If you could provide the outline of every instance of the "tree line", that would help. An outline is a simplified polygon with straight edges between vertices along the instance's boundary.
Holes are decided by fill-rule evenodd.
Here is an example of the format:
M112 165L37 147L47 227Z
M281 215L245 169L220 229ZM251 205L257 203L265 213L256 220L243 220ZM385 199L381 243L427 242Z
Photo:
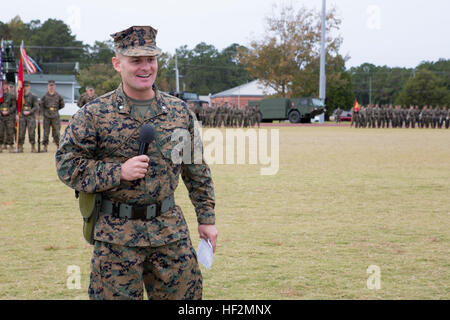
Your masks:
M212 94L258 79L276 91L278 97L318 96L320 49L320 13L303 7L296 11L291 6L282 6L275 15L266 18L266 30L264 38L252 41L248 47L234 43L222 50L217 49L214 45L201 42L191 49L185 45L178 48L174 54L163 52L159 59L159 73L156 84L163 91L176 91L175 69L177 65L180 75L179 82L181 91L195 92L201 95ZM349 57L340 55L340 47L344 38L338 34L341 22L333 7L327 14L327 32L326 73L327 113L331 114L339 105L342 109L350 109L356 99L361 104L440 105L450 105L450 60L444 59L434 62L423 62L415 68L394 68L367 63L347 69L345 64ZM0 21L0 38L14 41L17 59L19 55L18 47L23 39L28 54L39 63L46 73L65 73L76 74L82 93L87 85L93 86L98 94L114 90L120 82L120 76L111 66L111 58L115 54L112 40L96 41L92 46L77 40L66 23L56 19L49 19L43 22L36 20L25 23L18 16L5 23ZM72 64L72 68L51 69L52 64Z

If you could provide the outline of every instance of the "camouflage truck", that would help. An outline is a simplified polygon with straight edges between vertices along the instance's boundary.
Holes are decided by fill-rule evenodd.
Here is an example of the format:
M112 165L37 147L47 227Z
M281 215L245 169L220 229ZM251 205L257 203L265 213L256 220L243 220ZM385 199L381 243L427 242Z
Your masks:
M306 123L310 122L312 118L326 111L323 103L320 99L310 98L268 98L257 101L249 101L248 105L253 106L258 105L260 110L260 122L271 122L274 120L288 120L292 123L299 123L301 122Z
M197 119L200 119L201 112L202 108L203 108L209 105L208 101L203 100L199 99L199 97L197 93L185 92L178 92L172 91L168 93L171 95L179 98L186 102L188 106L196 115Z

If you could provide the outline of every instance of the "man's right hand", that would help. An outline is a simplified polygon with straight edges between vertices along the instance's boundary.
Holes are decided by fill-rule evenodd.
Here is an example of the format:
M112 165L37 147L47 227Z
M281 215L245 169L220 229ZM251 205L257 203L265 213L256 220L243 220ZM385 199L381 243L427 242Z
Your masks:
M122 164L121 171L121 180L129 181L133 181L139 179L144 178L148 168L149 157L146 155L141 155L129 159Z

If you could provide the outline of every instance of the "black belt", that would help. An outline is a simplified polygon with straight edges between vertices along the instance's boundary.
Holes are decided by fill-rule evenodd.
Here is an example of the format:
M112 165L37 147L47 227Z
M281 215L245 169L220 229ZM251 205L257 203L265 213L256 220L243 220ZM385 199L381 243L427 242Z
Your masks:
M111 215L117 218L127 218L133 220L133 219L150 220L175 207L174 196L175 195L171 195L160 202L148 205L129 205L124 203L114 202L103 198L100 215Z

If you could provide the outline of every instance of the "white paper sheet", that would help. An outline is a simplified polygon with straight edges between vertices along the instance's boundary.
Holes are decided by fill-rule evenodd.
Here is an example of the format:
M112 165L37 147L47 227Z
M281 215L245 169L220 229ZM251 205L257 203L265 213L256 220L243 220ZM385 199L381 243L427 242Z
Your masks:
M197 252L197 258L200 263L207 269L209 270L211 267L213 260L213 249L211 244L209 240L205 241L204 239L200 239L200 241Z

